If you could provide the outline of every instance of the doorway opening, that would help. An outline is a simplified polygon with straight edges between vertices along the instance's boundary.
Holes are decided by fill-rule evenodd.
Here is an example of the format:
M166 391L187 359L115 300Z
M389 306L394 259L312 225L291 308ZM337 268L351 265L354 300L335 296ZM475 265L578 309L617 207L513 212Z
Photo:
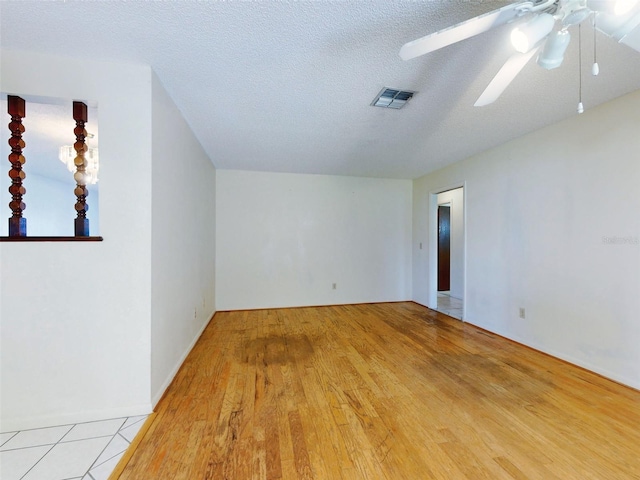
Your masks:
M464 320L465 276L465 231L464 186L459 186L431 194L431 224L432 240L431 245L435 246L431 253L432 260L430 264L430 290L429 295L431 308L460 320Z

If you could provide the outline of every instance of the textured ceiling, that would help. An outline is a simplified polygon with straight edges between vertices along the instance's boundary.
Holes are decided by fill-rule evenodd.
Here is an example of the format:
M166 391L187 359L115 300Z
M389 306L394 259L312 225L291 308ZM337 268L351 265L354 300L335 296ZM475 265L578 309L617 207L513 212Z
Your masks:
M396 1L389 0L353 1L182 1L156 2L27 2L0 1L0 38L2 47L93 59L151 64L217 168L403 178L414 178L534 130L575 115L578 98L578 46L576 30L561 68L547 72L531 61L496 103L479 109L472 105L510 54L507 25L408 62L402 61L397 54L404 43L445 27L510 3L506 1L458 0ZM589 76L594 34L589 25L583 26L583 102L586 109L640 88L640 54L598 33L599 77ZM403 110L371 108L370 102L384 85L418 92Z

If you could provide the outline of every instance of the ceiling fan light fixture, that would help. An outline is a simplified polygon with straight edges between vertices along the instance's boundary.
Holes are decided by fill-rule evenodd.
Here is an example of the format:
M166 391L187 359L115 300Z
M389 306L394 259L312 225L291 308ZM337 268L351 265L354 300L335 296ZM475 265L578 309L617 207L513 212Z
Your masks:
M587 0L586 6L591 10L599 13L603 13L614 14L615 8L617 1L613 0Z
M587 0L587 8L599 13L606 13L616 15L625 15L631 11L635 7L639 0Z
M587 7L591 10L598 12L619 15L624 15L631 11L638 2L638 0L587 0Z
M597 29L619 42L627 45L635 50L640 52L640 23L640 8L636 8L624 15L620 15L602 14L598 15Z
M615 2L614 13L616 15L624 15L631 11L635 6L639 0L618 0Z
M554 17L547 13L542 13L537 15L526 24L514 28L511 34L511 42L516 51L523 53L527 53L552 31L555 23Z
M551 34L546 42L543 50L537 60L538 65L548 70L550 70L558 67L562 64L566 50L569 44L570 38L570 33L566 30L561 30Z

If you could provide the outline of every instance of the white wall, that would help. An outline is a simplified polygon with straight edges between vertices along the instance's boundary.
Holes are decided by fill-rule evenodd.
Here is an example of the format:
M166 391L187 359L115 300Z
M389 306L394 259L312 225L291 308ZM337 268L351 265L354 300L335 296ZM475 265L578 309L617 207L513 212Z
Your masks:
M459 299L463 299L464 293L464 197L463 188L458 188L437 194L437 205L450 204L450 295Z
M313 175L224 171L218 170L217 175L216 199L217 223L216 301L218 310L244 309L408 300L411 296L411 181Z
M215 169L156 75L153 73L152 119L153 123L152 245L151 395L154 405L158 401L214 312L215 302Z
M0 243L1 419L0 430L4 431L150 412L151 233L151 69L146 66L82 61L33 53L2 50L0 90L17 94L75 99L97 102L100 112L100 155L101 159L100 200L100 232L105 242L85 243Z
M414 252L413 275L415 302L428 304L428 254L415 246L427 240L429 218L428 193L453 184L465 184L467 257L465 319L484 328L572 362L636 388L640 388L640 323L638 319L640 303L640 166L637 153L640 149L640 95L638 91L576 116L566 121L526 136L414 181ZM525 308L526 319L519 319L519 307Z

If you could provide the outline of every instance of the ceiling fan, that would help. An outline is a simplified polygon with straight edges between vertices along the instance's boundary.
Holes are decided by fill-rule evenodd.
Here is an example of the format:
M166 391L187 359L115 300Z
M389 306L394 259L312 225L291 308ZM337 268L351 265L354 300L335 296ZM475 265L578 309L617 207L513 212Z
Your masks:
M410 42L402 46L399 56L405 61L434 51L477 35L504 24L513 22L517 24L511 34L511 41L516 52L509 58L477 100L474 106L482 106L494 103L533 56L540 51L536 62L545 69L557 68L562 63L570 38L569 28L579 24L592 16L596 29L640 52L640 4L639 0L531 0L517 2L460 23ZM593 74L597 74L597 64L594 64Z

